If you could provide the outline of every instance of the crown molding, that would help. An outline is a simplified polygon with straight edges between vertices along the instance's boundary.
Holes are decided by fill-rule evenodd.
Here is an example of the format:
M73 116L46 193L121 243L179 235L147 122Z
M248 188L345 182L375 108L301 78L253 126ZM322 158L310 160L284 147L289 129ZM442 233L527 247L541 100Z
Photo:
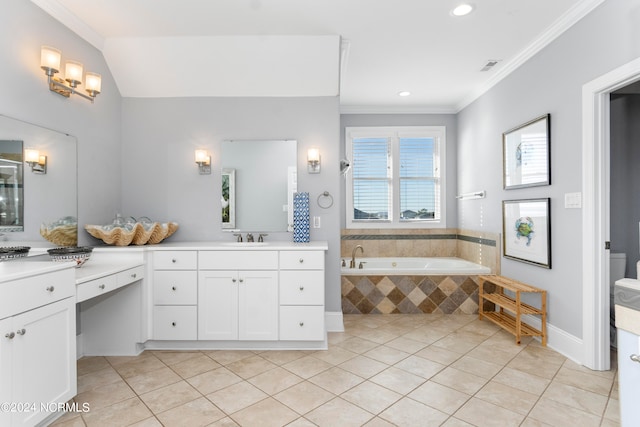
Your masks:
M105 42L105 38L71 12L56 0L30 0L36 5L93 46L102 52Z
M417 106L396 106L388 105L384 106L348 105L340 105L340 114L455 114L458 112L453 106L429 106L425 105Z

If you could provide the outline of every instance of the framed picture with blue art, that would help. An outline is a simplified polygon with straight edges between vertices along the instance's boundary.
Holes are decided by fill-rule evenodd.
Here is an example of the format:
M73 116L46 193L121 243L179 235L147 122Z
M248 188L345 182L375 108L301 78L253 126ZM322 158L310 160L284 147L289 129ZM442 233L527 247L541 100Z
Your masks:
M550 170L550 115L546 114L503 133L503 189L511 189L527 187L551 185Z
M550 198L542 198L538 199L510 200L503 201L503 257L546 268L551 268L551 230L550 207Z

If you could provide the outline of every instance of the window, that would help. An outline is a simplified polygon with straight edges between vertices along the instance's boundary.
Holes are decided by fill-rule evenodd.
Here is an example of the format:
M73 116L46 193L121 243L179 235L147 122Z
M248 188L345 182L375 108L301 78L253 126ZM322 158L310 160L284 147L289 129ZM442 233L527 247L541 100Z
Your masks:
M346 128L346 146L347 156L351 158L352 167L346 178L347 228L439 227L444 227L444 169L445 127L392 127Z

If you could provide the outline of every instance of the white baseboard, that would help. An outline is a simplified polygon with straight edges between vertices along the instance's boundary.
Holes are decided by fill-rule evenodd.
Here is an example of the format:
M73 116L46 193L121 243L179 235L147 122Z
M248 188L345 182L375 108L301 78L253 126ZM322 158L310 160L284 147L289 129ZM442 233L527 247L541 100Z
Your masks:
M343 314L340 310L340 312L325 312L325 323L327 332L344 332Z
M582 365L584 355L583 340L570 334L563 330L547 323L547 346L575 362ZM522 320L528 324L539 330L541 329L541 320L533 315L522 315ZM535 338L539 341L539 336Z

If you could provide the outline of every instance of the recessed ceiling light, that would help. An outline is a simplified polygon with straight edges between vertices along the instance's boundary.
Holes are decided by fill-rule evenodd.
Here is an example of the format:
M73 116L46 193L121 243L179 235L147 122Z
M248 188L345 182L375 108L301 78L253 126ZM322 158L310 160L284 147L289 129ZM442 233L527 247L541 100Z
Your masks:
M452 16L463 16L467 15L473 11L474 7L472 4L460 4L451 11Z
M398 96L405 97L412 95L411 94L411 92L407 91L400 91L402 92L398 92Z

